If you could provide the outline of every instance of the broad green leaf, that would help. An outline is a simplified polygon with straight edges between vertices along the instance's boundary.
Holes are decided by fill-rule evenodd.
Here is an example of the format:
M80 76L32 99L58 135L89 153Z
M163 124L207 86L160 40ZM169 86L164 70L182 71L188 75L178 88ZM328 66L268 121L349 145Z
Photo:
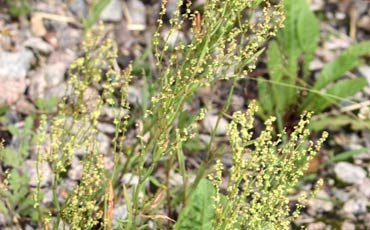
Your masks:
M328 64L324 66L317 79L313 87L314 89L319 90L323 88L328 84L336 80L342 76L346 72L350 70L359 65L359 57L370 53L370 41L366 41L353 45L342 52L340 56Z
M298 19L297 32L300 48L304 52L303 63L303 79L306 79L309 73L309 65L313 58L319 39L319 25L317 20L315 16L307 6L300 14Z
M366 128L370 129L370 122L361 120L359 119L355 119L346 115L337 115L335 116L325 116L320 118L316 120L311 120L309 125L309 129L311 129L315 131L319 131L328 128L336 130L346 125L351 125L351 128L355 130Z
M36 105L40 110L45 111L50 111L57 107L58 102L58 98L57 97L43 98L37 97L36 100Z
M10 148L7 148L0 150L0 158L4 165L7 166L15 167L20 165L23 161L23 158L21 154L14 150Z
M343 54L331 62L325 65L322 70L318 76L316 81L313 87L313 89L319 90L323 88L332 82L343 76L344 73L350 70L355 67L359 64L359 62L357 58L351 55L345 55Z
M279 49L278 43L275 41L271 41L268 48L267 52L268 62L268 72L269 74L271 79L275 81L279 81L282 79L283 75L284 62L282 53Z
M259 101L259 106L263 111L264 114L268 116L272 114L273 114L273 106L274 106L271 93L271 87L269 82L268 82L264 79L260 77L257 77L257 82Z
M268 61L268 70L271 80L275 82L285 82L289 84L294 84L295 79L289 77L287 78L283 78L286 72L284 65L284 56L279 48L278 44L275 40L269 43L269 48L267 53ZM264 83L262 84L268 84L270 85L269 89L265 89L261 94L271 95L270 98L274 101L269 102L262 100L262 103L274 103L275 107L279 113L283 113L286 107L287 107L295 100L293 100L295 89L293 88L287 88L283 86L274 84ZM271 112L268 112L270 116L272 113L273 106L271 106ZM280 93L284 91L286 93Z
M214 202L213 197L215 194L216 190L210 181L202 179L194 191L189 198L186 205L183 209L181 213L178 221L175 226L175 229L179 229L184 230L188 229L191 230L207 230L212 229L212 222L215 218L215 214L213 206Z
M346 98L353 95L358 92L362 89L368 84L366 79L364 78L357 78L353 79L349 79L343 80L337 83L330 88L326 90L325 95L321 95L310 101L308 105L304 108L309 111L320 112L322 111L329 106L335 103L340 99L337 98Z
M297 61L298 57L301 52L298 40L297 33L297 26L298 18L303 8L304 10L307 5L306 0L284 0L284 7L286 12L285 16L286 16L284 24L285 28L278 33L278 41L288 60L287 67L292 76L296 76L298 68Z
M360 148L362 149L351 150L347 151L337 154L329 159L327 162L324 163L328 164L334 163L336 162L349 160L351 158L356 155L367 152L370 150L370 148Z
M298 17L297 28L297 34L301 50L302 50L307 54L313 54L317 48L317 44L319 40L319 27L318 22L314 14L310 11L308 7L305 7L305 9L302 9L301 12Z

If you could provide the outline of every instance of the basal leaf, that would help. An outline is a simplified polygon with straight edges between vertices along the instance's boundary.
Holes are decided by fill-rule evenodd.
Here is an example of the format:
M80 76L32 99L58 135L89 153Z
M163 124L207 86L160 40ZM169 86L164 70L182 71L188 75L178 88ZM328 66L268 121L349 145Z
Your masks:
M313 58L319 39L319 24L315 16L311 11L308 6L299 14L297 25L297 32L300 48L304 52L303 69L304 74L304 79L306 79L309 73L309 65Z
M336 130L346 125L351 125L352 130L356 130L365 128L370 129L370 122L361 120L359 119L355 119L346 115L337 115L335 116L328 116L322 117L316 120L311 120L310 125L309 123L309 128L315 131L319 131L328 128Z
M302 9L298 17L297 28L297 30L298 40L301 48L305 53L310 54L314 53L317 47L317 45L319 38L319 25L317 20L314 14L310 11L308 7L304 8L306 9Z
M340 56L328 64L324 66L318 77L316 82L313 87L314 89L319 90L323 88L328 84L336 80L342 76L346 72L357 66L359 62L358 58L363 55L370 54L370 41L366 41L353 45L342 52Z
M214 220L215 216L213 205L214 202L212 197L214 196L216 191L214 187L211 182L203 178L199 183L197 187L191 195L186 205L183 209L181 213L178 221L174 229L188 230L207 230L212 229L212 221Z
M271 85L264 79L260 77L257 78L257 82L259 101L259 107L262 108L263 113L266 115L271 115L273 112L273 106L274 106L271 93Z
M349 79L341 81L337 83L330 88L326 90L325 95L317 95L317 97L309 102L305 109L309 111L320 112L322 111L329 106L335 103L340 100L337 98L345 98L353 95L358 92L362 89L367 85L367 80L364 78L356 78L354 79Z

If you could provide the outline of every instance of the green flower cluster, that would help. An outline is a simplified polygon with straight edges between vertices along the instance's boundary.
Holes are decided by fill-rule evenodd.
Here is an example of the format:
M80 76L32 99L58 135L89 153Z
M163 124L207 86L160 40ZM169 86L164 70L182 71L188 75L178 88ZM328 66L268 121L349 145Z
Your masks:
M307 128L311 114L305 113L288 138L286 133L279 134L275 140L273 123L276 119L272 117L265 122L265 129L257 138L252 139L253 134L251 130L253 126L254 116L258 109L253 101L246 113L236 112L233 116L228 128L228 136L231 146L233 164L229 170L228 184L226 194L226 204L221 198L221 194L219 190L214 197L215 203L214 207L216 211L218 229L233 229L237 226L249 229L290 229L290 222L297 217L301 209L307 202L308 195L304 193L299 199L294 211L292 213L289 203L288 195L293 192L298 181L307 169L309 163L318 152L321 145L329 134L324 132L319 140L315 143L311 141L307 142L310 132ZM215 167L215 174L209 177L215 186L219 188L222 182L222 173L225 167L218 160ZM316 192L322 182L320 180L316 190L312 192L311 196ZM282 143L282 139L288 139L287 143Z

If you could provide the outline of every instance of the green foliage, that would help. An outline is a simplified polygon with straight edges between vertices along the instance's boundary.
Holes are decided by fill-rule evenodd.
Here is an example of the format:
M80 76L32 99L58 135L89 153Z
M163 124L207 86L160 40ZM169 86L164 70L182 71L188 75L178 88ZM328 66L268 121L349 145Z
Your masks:
M9 12L12 17L18 17L22 15L28 14L32 9L31 5L28 0L5 0L5 2L8 8Z
M43 111L48 112L46 111L51 111L56 108L56 107L58 103L58 98L56 97L52 97L44 99L44 98L37 97L36 100L35 105L36 103L37 108Z
M269 81L262 78L257 79L260 104L263 110L261 113L265 118L270 115L274 115L278 117L280 130L286 118L291 116L296 110L300 113L307 111L312 111L316 113L320 113L331 106L355 94L360 91L368 84L365 78L343 79L339 79L347 72L360 64L359 60L361 56L370 54L370 41L367 41L355 44L343 51L340 56L324 66L317 78L312 86L310 86L309 79L309 64L312 60L317 47L319 36L319 27L318 22L314 15L310 10L305 0L286 0L284 5L286 12L285 28L279 32L276 40L271 41L267 52ZM307 96L300 96L300 91L307 92ZM303 56L302 63L298 62Z
M289 206L288 194L292 193L307 168L310 161L317 154L323 141L329 136L325 131L316 143L311 142L307 143L310 132L307 128L311 114L307 113L302 115L300 120L289 137L283 132L274 137L274 116L265 122L265 129L259 136L254 139L252 129L254 120L253 116L258 109L253 101L249 106L248 111L244 114L238 111L233 114L232 120L228 127L228 137L231 145L232 159L233 164L229 170L228 184L226 193L227 203L223 204L219 190L214 197L216 217L215 229L234 229L235 224L240 224L239 229L290 229L290 222L299 215L300 209L306 205L308 194L304 194L298 199L298 203L292 212ZM210 178L215 186L219 188L223 180L222 173L224 168L222 163L218 161L215 167L215 173ZM288 140L285 144L282 140Z
M307 141L310 133L306 128L310 114L305 114L290 136L283 134L273 136L273 117L265 123L266 128L257 139L252 139L253 117L258 107L252 102L247 113L237 112L232 116L228 132L233 164L227 173L219 159L225 151L223 147L213 146L215 134L213 130L210 143L206 147L206 156L194 172L189 172L186 148L194 144L199 129L198 122L204 118L205 109L191 115L184 106L201 87L208 86L220 80L232 80L232 87L218 120L227 112L236 80L243 78L255 68L254 64L263 50L261 46L281 28L284 17L281 2L273 3L267 0L208 0L204 7L202 16L192 12L190 0L183 7L183 1L179 1L171 19L169 33L163 36L160 32L163 25L163 17L166 12L166 1L162 2L158 29L153 38L153 46L156 68L152 73L158 76L158 83L154 84L149 79L146 83L151 92L142 97L151 101L142 103L138 117L134 116L129 120L130 109L126 100L131 71L131 67L121 73L116 62L116 50L111 40L102 40L101 29L88 32L83 45L84 56L77 58L69 67L67 95L59 102L56 114L46 113L39 117L40 124L34 137L36 154L37 185L33 192L34 198L34 219L41 226L48 226L54 229L113 229L113 205L120 202L127 208L127 217L118 221L122 229L147 229L149 224L159 229L173 228L182 229L285 229L308 200L302 196L291 217L288 196L307 167L307 163L317 152L325 137L315 143ZM103 108L110 108L113 112L112 123L116 126L110 145L112 149L113 169L105 169L105 156L100 152L97 127ZM81 178L73 188L63 188L63 182L77 152L81 154L78 160L83 169ZM52 172L52 203L43 204L41 183L43 175L42 164L48 164ZM25 193L26 182L19 173L11 171L7 184L14 195L13 200L22 203L20 194ZM293 47L308 41L302 36L297 44L283 44L290 54L288 62L291 69L297 72L298 66L296 60L299 55ZM91 16L84 24L86 28L91 26L107 1L95 1ZM284 67L286 60L279 57L280 45L278 41L269 52L269 57ZM136 123L135 143L128 145L124 140L127 126ZM188 22L192 22L190 40L181 40L176 36ZM41 112L51 110L55 102L38 99L36 103ZM291 74L286 82L285 74L276 76L276 80L288 84L296 80ZM221 191L222 173L229 175L227 191ZM182 181L171 182L173 172L181 176ZM301 51L309 55L314 50L313 45ZM175 211L179 206L178 223L174 225ZM253 15L258 9L263 13L255 21ZM300 18L299 25L310 23L309 19ZM14 126L9 128L14 135L21 135ZM135 72L143 68L140 63L135 62ZM204 178L209 174L215 161L214 170L208 180ZM289 101L296 93L293 89L287 97ZM25 145L20 154L28 152L29 146ZM278 68L271 67L271 71L279 74ZM295 13L300 13L297 7L292 5ZM283 138L289 141L285 145L281 144ZM0 210L9 205L2 202ZM63 190L65 196L60 201L60 194ZM290 14L288 20L293 20L294 14ZM179 14L184 7L185 14ZM26 123L25 128L33 127ZM309 12L303 12L309 18Z
M202 179L192 194L189 198L186 205L182 210L179 218L174 228L184 230L188 229L201 230L206 230L212 228L213 221L215 221L215 217L214 202L213 197L216 193L216 189L211 182L205 179Z
M100 15L103 10L108 4L111 1L109 0L92 0L90 5L87 17L82 17L82 21L85 31L89 31L91 28L97 21Z

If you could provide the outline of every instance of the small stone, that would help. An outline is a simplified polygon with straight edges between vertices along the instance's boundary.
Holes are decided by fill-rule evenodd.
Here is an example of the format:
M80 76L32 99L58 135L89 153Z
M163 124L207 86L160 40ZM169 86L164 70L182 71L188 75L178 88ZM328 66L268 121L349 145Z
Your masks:
M127 111L121 108L114 108L107 106L103 106L101 110L101 114L102 116L106 116L107 118L112 119L116 117L123 118L127 113Z
M71 168L68 172L68 177L73 180L80 180L82 176L82 172L83 166L77 157L73 156L71 164Z
M121 21L123 17L122 8L122 2L118 0L111 0L108 4L103 10L100 15L100 19L104 21L111 22L117 22Z
M369 178L365 178L367 179L362 180L360 184L358 185L358 189L360 193L361 193L367 197L370 198L370 180Z
M97 140L99 144L100 153L104 155L107 155L110 151L110 143L111 141L109 137L103 133L101 132L99 132L97 136Z
M26 160L25 164L24 171L29 177L29 185L35 187L38 185L37 180L38 175L37 177L36 161L34 160ZM40 184L41 187L47 186L51 181L52 172L47 162L42 162L40 166L40 171L42 172L42 176Z
M25 41L23 45L26 47L31 48L35 50L42 52L40 53L48 54L52 52L53 51L53 47L51 45L40 38L38 37L31 37Z
M137 104L137 103L141 104L143 100L142 97L141 91L138 89L132 86L129 86L128 89L127 101L132 104Z
M322 222L319 222L315 223L311 223L307 226L307 230L324 230L326 229L326 225Z
M311 11L318 11L323 9L324 7L324 1L322 0L311 0L310 3L310 7Z
M234 111L238 111L243 109L245 102L244 98L240 96L234 95L231 98L231 107Z
M43 197L43 201L42 199L43 204L48 204L52 203L53 199L53 191L51 190L47 190L47 191L42 193L44 194Z
M357 24L359 28L366 30L370 32L370 16L368 15L363 15L365 16L361 17Z
M361 75L367 79L369 86L370 84L370 66L360 66L359 68L358 66L358 71L359 71Z
M339 162L334 166L334 170L337 177L342 181L346 183L352 184L356 184L361 183L361 182L366 176L366 171L362 168L360 167L347 162Z
M119 226L119 221L125 220L127 217L128 213L126 205L120 205L118 206L113 208L112 217L112 223L115 228L118 228Z
M167 31L164 31L162 34L163 38L167 39L169 46L173 47L177 45L179 43L185 40L185 36L183 32L176 30L177 31L173 31L170 35L169 33L171 32Z
M367 209L368 200L365 198L360 198L356 199L351 199L346 202L343 207L343 211L347 214L352 214L356 215L357 214L361 214L366 213Z
M24 230L33 230L35 229L31 226L27 224L24 228Z
M203 124L205 129L207 132L208 133L213 133L211 132L215 129L218 118L218 116L216 115L211 114L207 113L204 118L203 120ZM228 123L226 119L222 117L221 118L217 128L215 132L216 135L225 135L227 131L227 127Z
M128 15L127 19L128 23L127 28L130 30L134 30L138 31L145 30L146 28L146 10L145 6L142 1L136 0L130 0L126 3L127 5L127 11Z
M315 216L318 213L329 212L333 210L334 206L334 205L332 202L325 200L330 198L326 191L322 190L321 190L316 194L316 198L314 198L309 202L308 207L308 212L311 216Z
M336 189L336 188L332 190L334 196L338 199L343 202L345 202L349 199L350 195L350 194L345 191L341 189Z
M309 70L312 71L314 71L319 70L323 68L324 64L320 59L316 58L312 60L309 66Z
M114 164L113 160L111 156L105 156L103 157L104 163L104 168L109 171L111 171L113 169L114 165Z
M203 143L208 145L211 140L211 139L210 135L204 134L199 134L199 138Z
M69 6L70 11L78 16L82 16L86 17L88 13L88 8L84 0L74 0Z
M34 112L36 110L34 105L28 101L24 98L22 98L18 100L15 105L16 109L17 112L25 114L30 114Z
M349 222L343 222L341 226L341 230L355 230L356 228L354 224Z
M74 60L75 56L73 53L57 51L52 53L48 60L47 65L44 72L45 76L44 76L48 87L51 87L59 85L60 83L64 81L64 77L67 70L71 62Z
M97 129L101 132L109 134L114 134L116 129L117 128L113 125L109 123L98 122L97 127Z
M139 178L138 176L131 173L128 173L124 174L121 180L122 183L130 185L137 185L139 182Z
M25 91L26 87L25 79L27 72L30 67L34 57L32 52L26 49L15 52L10 52L0 51L0 105L9 105L14 104Z

